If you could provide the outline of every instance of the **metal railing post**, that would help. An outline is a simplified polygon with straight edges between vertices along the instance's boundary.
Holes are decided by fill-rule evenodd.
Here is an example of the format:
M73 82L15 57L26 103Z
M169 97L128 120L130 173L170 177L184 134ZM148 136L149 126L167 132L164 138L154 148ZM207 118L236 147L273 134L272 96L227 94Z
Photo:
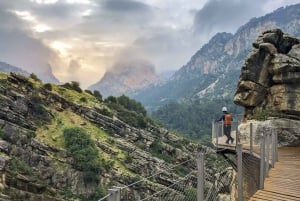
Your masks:
M222 129L221 127L222 131L222 138L224 135L224 121L221 121Z
M237 146L240 141L240 135L238 129L236 131L236 137L235 141L236 141L235 145L237 148Z
M121 188L119 187L117 187L115 188L116 192L116 201L120 201L121 199Z
M264 172L265 160L265 132L263 131L260 147L260 158L261 156L260 165L260 176L259 189L263 189L264 187L264 176L265 170Z
M242 162L242 144L238 144L237 147L237 174L238 194L238 201L243 201L243 179Z
M273 168L275 167L276 155L276 141L275 136L276 138L274 129L272 129L272 156L271 167Z
M116 201L116 190L114 189L108 189L108 191L111 195L108 197L108 201Z
M265 161L266 163L265 168L266 166L265 171L266 178L267 177L269 177L269 167L270 153L269 155L270 149L270 133L267 133L266 136L266 161Z
M278 133L276 129L275 134L275 159L277 163L278 161Z
M216 134L216 146L218 146L218 142L219 134L220 123L217 123L217 129L218 127Z
M253 154L253 125L254 124L250 123L250 154Z
M212 143L215 143L216 133L215 124L213 119L212 121Z
M197 178L197 201L204 201L204 155L203 153L199 153L198 155L197 164L198 171Z

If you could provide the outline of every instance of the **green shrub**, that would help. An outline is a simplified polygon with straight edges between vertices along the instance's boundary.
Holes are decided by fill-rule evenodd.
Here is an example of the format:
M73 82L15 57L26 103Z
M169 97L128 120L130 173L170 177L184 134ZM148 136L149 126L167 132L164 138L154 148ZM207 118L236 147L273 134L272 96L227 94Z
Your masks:
M103 109L97 109L97 111L101 114L109 117L113 117L113 113L111 112L106 108L101 108Z
M72 128L68 128L63 131L63 136L65 141L65 145L67 152L73 156L74 160L74 165L76 169L84 172L84 181L87 183L99 183L99 176L100 171L107 168L108 163L104 160L100 159L96 146L94 142L84 129L77 127Z
M191 201L197 201L197 189L192 187L191 187L184 189L184 195L187 197L185 198Z
M31 100L31 112L35 122L40 125L51 120L51 116L44 106L42 104L43 101L42 100L39 96L40 95L36 94L32 96L30 102Z
M31 176L33 175L33 171L29 165L23 161L16 157L14 157L9 161L8 166L9 166L9 170L10 170L15 174L20 173L26 175Z
M263 121L267 120L267 119L270 115L270 111L264 110L259 111L255 112L252 118L259 121Z
M132 155L131 157L129 154L126 154L124 162L127 163L132 163L133 161Z
M36 133L33 131L29 131L25 133L29 138L35 138L36 137Z
M100 92L96 90L95 90L93 95L99 100L102 101L102 96Z
M86 103L87 102L87 98L85 97L81 97L80 100L80 102L82 102Z
M79 82L73 81L70 82L72 83L66 83L62 85L61 86L68 89L78 91L76 92L82 93L82 88L81 90Z
M104 197L107 193L105 189L104 189L102 185L99 185L96 189L94 193L88 197L88 201L97 201L100 199L98 198Z
M93 95L93 93L89 90L85 89L87 90L84 90L85 92L91 95Z
M49 83L47 83L43 85L43 88L49 91L52 91L52 85Z
M33 73L31 73L29 77L36 81L41 82L41 80L37 77L38 76Z

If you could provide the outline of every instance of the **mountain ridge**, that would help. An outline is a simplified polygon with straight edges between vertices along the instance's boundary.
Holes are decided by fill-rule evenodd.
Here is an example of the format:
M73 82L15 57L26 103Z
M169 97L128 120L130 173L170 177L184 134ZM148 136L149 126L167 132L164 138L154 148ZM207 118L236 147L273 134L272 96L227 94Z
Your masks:
M280 28L285 32L295 36L300 35L300 22L298 14L300 11L300 4L296 4L275 10L275 11L259 18L254 18L244 25L240 27L235 34L217 33L210 41L197 51L185 65L177 71L171 79L162 85L140 91L133 97L142 102L148 108L154 109L162 105L162 101L165 103L169 101L182 101L190 99L197 99L205 97L209 99L229 97L228 98L232 99L242 64L247 55L250 50L252 44L261 32L274 28ZM218 42L223 37L223 43Z

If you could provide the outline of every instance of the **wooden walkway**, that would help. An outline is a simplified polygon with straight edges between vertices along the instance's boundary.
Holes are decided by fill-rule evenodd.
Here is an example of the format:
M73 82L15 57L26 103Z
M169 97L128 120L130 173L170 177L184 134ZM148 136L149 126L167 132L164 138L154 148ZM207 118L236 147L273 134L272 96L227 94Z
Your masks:
M300 147L285 147L283 148L279 148L279 161L275 163L275 168L272 168L269 172L269 177L265 179L264 188L263 190L258 190L250 199L250 201L300 201Z

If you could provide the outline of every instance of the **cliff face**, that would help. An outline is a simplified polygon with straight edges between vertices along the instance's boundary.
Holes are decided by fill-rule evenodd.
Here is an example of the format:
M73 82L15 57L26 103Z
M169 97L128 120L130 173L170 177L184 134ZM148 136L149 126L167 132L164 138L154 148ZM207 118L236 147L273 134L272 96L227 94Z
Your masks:
M252 120L240 126L241 133L247 135L248 126L250 122L255 124L254 129L258 136L262 132L263 128L277 129L280 143L286 145L300 146L300 136L299 134L300 116L300 50L299 39L291 37L278 29L263 32L253 44L253 48L246 60L242 68L240 78L234 98L235 103L245 108L244 120ZM266 120L262 122L253 121L253 119Z
M0 187L0 200L75 200L98 200L101 196L100 189L105 190L113 185L123 186L134 182L138 178L171 166L169 163L179 163L193 157L192 154L198 146L170 133L166 130L153 125L149 125L143 129L133 127L119 120L116 112L114 117L104 115L100 112L106 107L104 103L95 101L89 104L94 97L84 92L80 93L52 84L53 90L46 89L42 83L14 74L8 75L0 74ZM65 148L61 129L73 126L80 127L88 131L94 142L105 166L100 173L100 182L86 182L83 171L76 168L74 157ZM168 172L157 176L157 182L150 182L136 194L143 194L153 192L159 185L172 183L174 178L179 176ZM85 102L74 100L81 96L85 97ZM195 164L187 164L186 168L191 168ZM71 97L70 93L75 93L75 97ZM152 149L159 146L159 151Z
M300 50L299 39L283 34L281 30L277 29L275 30L267 31L262 34L253 45L254 47L246 60L242 70L236 93L234 99L235 103L245 107L245 112L246 118L251 118L254 113L264 110L279 111L288 115L294 115L295 118L300 116L300 56Z

